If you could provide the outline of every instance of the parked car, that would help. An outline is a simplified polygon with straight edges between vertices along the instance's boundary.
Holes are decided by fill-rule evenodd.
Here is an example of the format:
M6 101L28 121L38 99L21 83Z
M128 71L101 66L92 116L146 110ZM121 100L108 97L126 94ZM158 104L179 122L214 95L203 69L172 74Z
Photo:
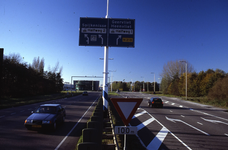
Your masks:
M85 91L81 94L84 96L88 96L88 92L86 91Z
M149 100L148 101L148 106L151 107L158 107L162 108L163 107L163 103L161 98L155 97L154 97Z
M27 129L56 129L59 124L64 122L65 121L66 113L65 109L59 104L42 104L44 105L40 105L39 108L34 111L32 111L32 114L25 120L24 124Z

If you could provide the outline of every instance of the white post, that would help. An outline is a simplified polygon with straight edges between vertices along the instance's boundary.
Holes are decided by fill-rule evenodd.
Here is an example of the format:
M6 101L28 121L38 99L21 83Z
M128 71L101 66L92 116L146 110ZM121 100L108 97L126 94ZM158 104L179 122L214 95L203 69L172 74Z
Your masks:
M186 101L187 99L187 61L182 60L178 62L185 62L186 64L186 69L185 67L186 73Z
M185 62L186 64L186 101L187 99L187 62Z
M102 94L103 102L103 111L106 111L107 110L108 100L107 102L108 98L108 85L107 81L108 75L108 46L105 46L104 49L104 67L103 78L104 76L103 81L103 96ZM108 18L109 0L107 0L107 10L105 18ZM109 32L108 30L107 32Z
M126 134L124 134L124 146L123 150L126 150ZM126 125L125 126L126 128Z
M155 72L154 75L154 94L155 92L155 87L156 89L155 84Z

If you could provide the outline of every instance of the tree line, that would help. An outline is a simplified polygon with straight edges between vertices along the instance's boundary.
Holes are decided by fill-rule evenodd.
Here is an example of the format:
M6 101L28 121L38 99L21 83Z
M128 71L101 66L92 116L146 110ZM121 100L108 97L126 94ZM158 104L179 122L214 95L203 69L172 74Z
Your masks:
M219 69L213 70L214 69L209 69L206 71L202 71L198 73L195 72L191 64L186 61L188 67L187 70L187 92L188 96L193 97L208 96L208 98L213 99L222 99L220 100L228 99L228 88L226 88L228 84L228 74L224 72L225 71ZM161 89L164 94L170 94L178 96L183 96L185 95L186 87L186 74L184 69L185 65L184 63L177 61L171 61L164 65L162 74Z
M113 82L112 83L112 90L115 91L118 89L122 91L154 91L154 82L150 83L152 82L142 82L138 81L134 82L125 82L119 81L115 81ZM155 91L159 91L159 86L157 82L155 82Z
M55 67L51 70L47 71L44 71L44 59L34 58L32 65L22 62L22 59L19 54L12 54L9 56L4 56L3 60L2 69L2 80L3 88L1 89L2 97L23 97L41 95L56 93L61 91L63 87L63 80L61 76L61 74L62 68L58 69L59 68L59 64L57 63Z

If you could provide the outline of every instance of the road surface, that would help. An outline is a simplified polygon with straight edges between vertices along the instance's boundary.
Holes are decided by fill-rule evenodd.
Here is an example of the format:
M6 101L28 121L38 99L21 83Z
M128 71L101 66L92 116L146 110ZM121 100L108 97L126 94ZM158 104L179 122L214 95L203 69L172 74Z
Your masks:
M86 123L90 117L98 98L101 96L100 92L89 92L89 96L83 96L81 95L74 97L66 99L62 99L50 101L34 104L17 107L5 109L0 110L0 149L3 150L15 149L20 150L31 149L33 150L38 149L47 150L54 149L58 150L75 149L76 144L82 132L82 130L86 125ZM32 110L36 109L39 105L46 103L55 103L62 104L63 107L65 107L67 116L64 125L60 126L54 131L45 132L41 131L33 131L27 130L24 126L24 120L30 115Z
M138 93L139 92L120 92L120 97L139 98L144 98L140 106L132 119L130 123L131 126L137 126L138 130L138 134L137 135L141 142L147 149L152 150L159 150L178 149L183 150L187 149L212 150L222 150L227 149L228 145L228 114L227 110L222 109L190 102L181 100L176 98L161 97L164 103L164 108L149 108L147 104L148 99L154 96L154 95Z

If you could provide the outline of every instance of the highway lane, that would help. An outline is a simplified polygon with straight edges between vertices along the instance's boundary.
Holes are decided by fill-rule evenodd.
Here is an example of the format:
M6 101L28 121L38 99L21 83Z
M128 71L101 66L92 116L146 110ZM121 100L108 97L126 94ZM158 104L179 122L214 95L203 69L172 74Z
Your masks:
M173 98L162 97L164 104L164 108L149 108L147 105L147 100L154 95L147 94L125 92L120 92L121 97L127 97L138 98L140 97L144 99L132 120L129 125L138 127L138 136L142 144L149 149L215 149L226 149L228 145L227 141L228 139L228 112L222 109L204 105L188 102Z
M96 103L101 94L100 92L89 92L89 96L83 96L81 95L74 97L66 99L62 99L45 102L28 105L17 107L0 110L0 149L2 150L7 149L5 150L12 149L49 149L60 149L58 150L67 149L74 149L84 127L85 127L86 123L90 117ZM40 105L45 103L56 103L61 104L65 107L67 115L66 118L65 123L57 128L55 131L33 131L27 130L24 126L24 120L30 115L32 110L36 109Z

